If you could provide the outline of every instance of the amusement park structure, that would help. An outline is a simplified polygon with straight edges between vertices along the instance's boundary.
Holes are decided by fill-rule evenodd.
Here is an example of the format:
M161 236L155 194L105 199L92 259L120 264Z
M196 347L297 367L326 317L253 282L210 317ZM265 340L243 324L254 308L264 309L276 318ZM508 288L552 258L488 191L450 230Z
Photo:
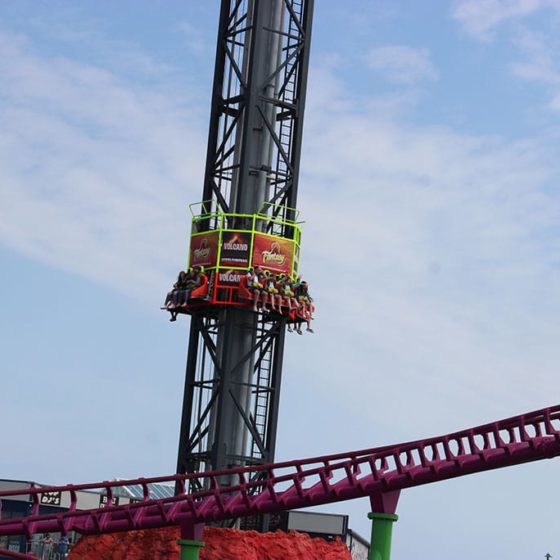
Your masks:
M252 303L253 295L244 283L250 270L260 268L268 274L280 275L291 283L298 275L301 234L296 207L313 7L313 0L222 0L220 13L206 165L201 203L190 206L193 213L189 266L203 271L201 285L191 292L185 305L172 310L191 314L191 319L177 469L179 474L274 462L286 324L303 322L309 310L292 298L274 297L277 309L265 314ZM189 479L192 490L199 490L200 478Z
M0 499L29 494L32 505L29 517L0 520L0 535L31 535L40 532L95 534L179 525L184 537L185 558L196 558L204 523L331 503L369 496L373 511L370 516L373 520L371 560L389 560L390 554L391 532L400 490L457 477L560 456L560 405L529 413L438 437L383 447L279 463L163 477L19 490L0 492ZM78 490L103 490L107 497L106 507L89 510L78 510L76 496ZM41 496L57 495L67 502L69 511L63 513L39 515ZM143 489L144 498L129 505L115 505L119 487L138 485ZM177 483L181 491L175 496L163 499L152 499L149 485L162 482ZM187 488L193 487L193 480L200 491L188 493ZM224 476L231 482L227 487L223 485Z
M183 300L165 308L173 314L188 314L191 318L176 475L153 478L1 491L0 500L26 496L31 506L28 517L0 519L0 535L32 535L48 532L95 534L170 526L181 527L181 559L197 560L204 524L253 517L266 520L266 514L364 497L370 497L372 526L371 560L390 560L391 531L401 490L465 475L560 456L560 405L435 438L327 456L275 463L275 447L286 327L308 321L313 308L310 300L278 296L272 313L259 308L247 280L257 267L295 284L299 275L301 224L296 207L313 7L313 0L222 0L221 4L206 165L201 203L190 206L193 213L188 266L197 271L197 283ZM77 508L77 493L82 490L99 490L106 499L102 507L86 510ZM142 499L123 505L118 502L120 488L133 485L141 488ZM69 508L66 512L44 514L39 506L52 495ZM175 484L175 496L155 500L151 487L158 482ZM28 558L35 556L0 550L2 556Z

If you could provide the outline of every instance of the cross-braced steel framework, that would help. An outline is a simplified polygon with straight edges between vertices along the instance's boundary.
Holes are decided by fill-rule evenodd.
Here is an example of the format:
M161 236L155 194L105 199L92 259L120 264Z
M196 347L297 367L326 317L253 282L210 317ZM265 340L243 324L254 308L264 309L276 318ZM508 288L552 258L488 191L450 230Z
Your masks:
M223 0L221 5L203 198L205 211L232 214L258 214L271 218L260 221L262 231L290 237L289 227L278 232L278 221L295 222L296 216L297 190L309 54L313 0ZM191 320L177 472L184 473L237 466L265 464L274 460L286 319L278 315L260 315L249 309L220 309L208 307L194 311ZM210 231L213 227L210 220L201 226Z
M231 400L235 408L228 411L241 418L243 428L248 434L244 454L228 454L228 466L239 465L256 465L266 463L273 459L277 424L285 331L285 318L273 319L262 316L255 322L237 325L237 329L248 329L255 339L254 346L234 363L230 371L225 371L218 354L218 338L221 333L220 319L195 312L191 320L184 400L184 410L191 414L183 414L181 432L190 434L188 439L181 442L186 461L183 473L204 471L223 460L218 451L227 444L215 429L227 420L222 416L228 412L227 407L219 407L220 399ZM235 374L250 362L252 366L252 374L249 383L245 383ZM248 395L249 401L240 402L238 394Z
M270 202L280 218L291 219L281 213L296 207L305 100L306 93L313 0L224 0L221 7L205 177L204 181L203 200L212 202L212 209L220 208L224 213L259 211L265 202Z

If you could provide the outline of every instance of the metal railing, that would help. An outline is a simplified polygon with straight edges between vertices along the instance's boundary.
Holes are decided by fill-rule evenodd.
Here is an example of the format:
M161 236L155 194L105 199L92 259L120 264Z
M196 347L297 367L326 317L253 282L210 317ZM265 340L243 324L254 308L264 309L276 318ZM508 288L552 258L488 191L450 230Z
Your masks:
M236 230L270 234L294 240L299 246L301 242L301 227L304 222L299 220L299 211L275 204L265 203L258 213L254 214L236 213L225 213L220 210L209 211L211 201L204 201L189 205L192 216L192 223L191 234L195 234L209 231L222 230ZM278 208L282 208L294 218L293 220L278 217Z

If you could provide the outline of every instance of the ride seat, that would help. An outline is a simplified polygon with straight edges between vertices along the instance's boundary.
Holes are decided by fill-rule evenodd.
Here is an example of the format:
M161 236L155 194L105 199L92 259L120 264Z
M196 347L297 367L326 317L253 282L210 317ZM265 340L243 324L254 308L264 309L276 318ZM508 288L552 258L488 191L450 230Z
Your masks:
M238 292L238 297L241 299L247 299L252 300L253 298L253 294L248 290L247 285L248 277L245 275L243 275L240 280L240 282Z
M189 299L202 299L208 297L208 292L209 284L207 275L203 273L200 277L201 279L201 283L199 286L192 290L189 296Z
M290 298L289 298L283 294L280 294L280 307L283 311L281 312L285 315L289 315L289 311L290 307L288 303L288 302Z

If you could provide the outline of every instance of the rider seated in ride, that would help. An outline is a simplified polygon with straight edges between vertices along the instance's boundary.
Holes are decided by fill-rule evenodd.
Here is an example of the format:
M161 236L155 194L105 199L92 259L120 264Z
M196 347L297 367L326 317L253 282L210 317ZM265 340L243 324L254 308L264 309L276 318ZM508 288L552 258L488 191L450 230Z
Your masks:
M297 307L297 301L295 298L295 294L293 284L293 282L289 276L284 274L278 279L277 286L279 290L280 295L285 298L287 306L289 311L291 311L293 305Z
M298 299L297 295L301 279L301 275L297 275L292 279L291 277L289 283L290 291L293 295L290 297L289 302L290 307L289 311L289 315L291 319L295 320L299 313L301 305ZM292 332L292 325L288 323L288 332ZM299 328L297 322L294 327L297 331Z
M258 276L253 267L250 267L246 274L245 275L246 278L245 283L246 288L250 291L253 292L256 286L255 284L258 282Z
M200 286L202 282L202 276L204 272L204 268L198 265L193 267L191 276L189 279L189 288L192 290Z
M266 292L264 287L265 281L265 274L260 267L256 266L246 286L253 295L254 301L253 310L257 312L257 305L262 294L263 303L263 307L266 300Z
M201 284L202 280L201 273L202 275L203 268L198 265L188 270L186 281L183 289L179 291L177 304L183 307L187 307L191 292Z
M296 294L299 305L298 312L305 320L307 324L306 331L313 333L313 329L311 327L311 321L313 320L312 313L313 307L312 302L313 300L309 294L307 281L300 281L296 289ZM300 327L298 325L297 330L298 334L302 334Z
M280 311L280 302L281 298L278 297L279 291L277 287L277 277L272 273L265 271L266 280L265 281L265 293L264 299L268 295L271 303L271 309L276 310L275 302L278 298L278 310ZM265 309L266 305L266 299L263 300L263 310L268 311L268 309Z
M166 295L165 306L171 313L171 322L176 320L177 311L172 311L178 306L183 297L183 293L187 288L191 271L190 272L180 271L177 280L174 284L172 290Z

